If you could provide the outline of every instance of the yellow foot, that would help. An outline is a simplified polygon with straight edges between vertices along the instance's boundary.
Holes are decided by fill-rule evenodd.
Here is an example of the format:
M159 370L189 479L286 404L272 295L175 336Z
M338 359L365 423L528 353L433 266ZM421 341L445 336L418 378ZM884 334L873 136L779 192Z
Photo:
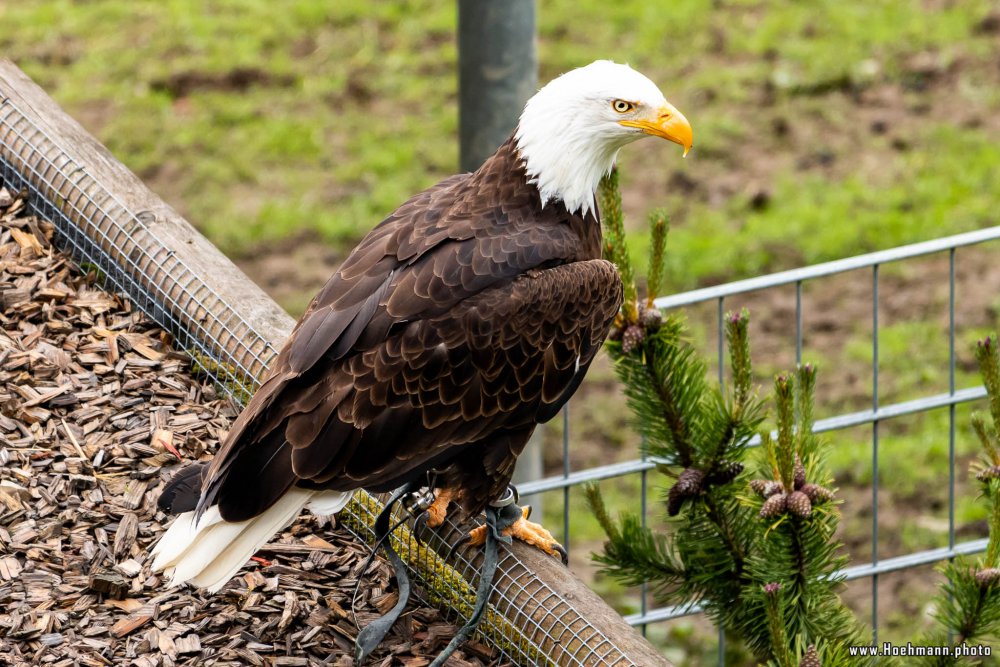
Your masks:
M503 530L502 534L507 535L533 546L552 556L558 556L565 564L568 559L565 549L557 542L549 531L539 524L527 521L531 510L530 506L524 506L522 510L522 516L511 526ZM488 526L482 525L469 532L469 543L475 546L485 544Z
M454 489L443 488L441 489L436 489L435 499L427 511L426 525L431 528L436 528L442 525L446 517L449 504L456 498L457 494Z

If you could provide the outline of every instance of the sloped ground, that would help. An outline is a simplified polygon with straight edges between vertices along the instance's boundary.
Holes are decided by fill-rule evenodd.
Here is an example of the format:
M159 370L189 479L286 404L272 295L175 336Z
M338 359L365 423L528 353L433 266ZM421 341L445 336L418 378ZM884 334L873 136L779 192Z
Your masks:
M170 519L156 509L156 497L180 461L210 456L237 410L204 379L190 374L191 358L171 346L170 337L123 299L100 289L51 244L52 227L44 221L19 215L24 203L0 188L0 540L0 665L168 667L174 665L353 665L353 643L359 629L396 603L391 568L380 559L367 563L368 550L343 529L320 517L304 516L286 530L216 596L186 588L168 590L162 576L151 574L149 552ZM456 630L434 610L413 603L367 665L423 667L446 645ZM498 665L489 648L471 642L447 663L452 667Z

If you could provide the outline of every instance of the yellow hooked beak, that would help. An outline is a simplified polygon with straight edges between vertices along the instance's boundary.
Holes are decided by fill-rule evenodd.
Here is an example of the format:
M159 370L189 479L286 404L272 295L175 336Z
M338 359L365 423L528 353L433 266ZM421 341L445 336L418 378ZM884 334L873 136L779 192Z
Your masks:
M690 124L681 112L668 103L657 109L655 117L646 119L624 120L618 121L621 125L640 129L647 134L661 137L681 145L684 149L683 156L687 155L693 144L693 132Z

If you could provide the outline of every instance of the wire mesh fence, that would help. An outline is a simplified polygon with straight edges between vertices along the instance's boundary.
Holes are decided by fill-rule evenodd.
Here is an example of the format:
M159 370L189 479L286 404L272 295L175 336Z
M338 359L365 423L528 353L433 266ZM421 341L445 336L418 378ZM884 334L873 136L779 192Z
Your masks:
M262 372L277 350L238 313L235 304L228 304L178 257L151 234L140 215L131 211L62 150L9 99L0 104L0 136L6 149L0 159L0 176L9 189L30 191L29 205L33 212L55 224L58 245L70 252L77 264L96 272L106 287L127 296L136 306L175 335L179 347L204 360L220 358L228 342L238 341L235 357L230 364L217 364L205 370L231 394L256 390ZM15 159L27 150L31 155L25 159ZM137 249L129 253L121 250L126 247ZM210 321L205 314L214 313Z

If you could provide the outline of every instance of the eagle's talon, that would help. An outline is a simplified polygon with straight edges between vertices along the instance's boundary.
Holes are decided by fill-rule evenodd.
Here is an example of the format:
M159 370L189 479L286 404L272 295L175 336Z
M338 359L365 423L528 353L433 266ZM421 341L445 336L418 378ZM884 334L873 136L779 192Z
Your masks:
M471 546L481 546L485 544L488 527L488 525L484 524L471 529L467 535L463 537L459 544L467 544Z
M472 533L477 529L473 529L470 533L462 537L452 545L449 551L447 558L450 561L456 552L462 547L471 543L472 539Z
M537 548L552 556L558 556L564 565L568 564L568 554L563 546L558 543L548 530L539 524L528 521L531 510L530 506L526 506L521 509L521 517L512 524L501 531L502 535L517 539ZM488 527L487 525L481 525L471 530L463 542L475 546L479 546L485 543Z
M425 512L427 514L426 525L431 528L437 528L443 524L447 515L447 510L451 502L456 498L456 494L455 490L447 488L436 489L434 500Z
M414 520L413 532L418 535L422 534L425 528L427 527L429 518L427 509L417 515Z

